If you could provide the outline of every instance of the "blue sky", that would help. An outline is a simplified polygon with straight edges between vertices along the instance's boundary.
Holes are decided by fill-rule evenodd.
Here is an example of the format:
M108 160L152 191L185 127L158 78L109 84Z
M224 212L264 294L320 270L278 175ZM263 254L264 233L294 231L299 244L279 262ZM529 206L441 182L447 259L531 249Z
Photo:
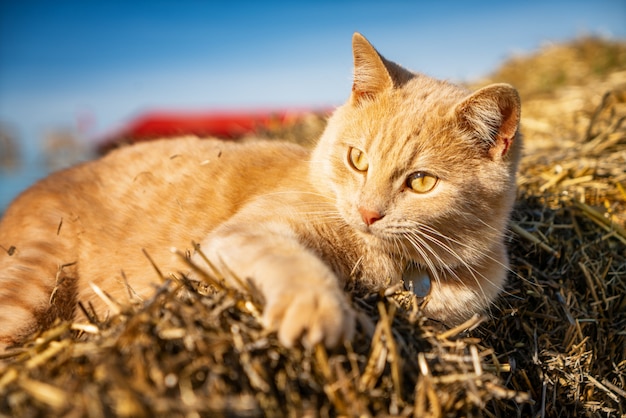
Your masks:
M15 130L24 148L33 152L42 132L53 127L74 126L79 115L90 115L96 121L88 136L95 137L115 129L141 112L152 109L195 110L271 107L337 105L346 99L349 92L352 60L350 42L353 31L360 31L388 58L414 70L453 80L472 80L489 73L511 54L535 51L543 42L568 40L586 33L626 39L626 0L489 1L295 1L285 2L241 1L79 0L72 1L0 0L0 122L7 123ZM7 182L0 176L0 189Z

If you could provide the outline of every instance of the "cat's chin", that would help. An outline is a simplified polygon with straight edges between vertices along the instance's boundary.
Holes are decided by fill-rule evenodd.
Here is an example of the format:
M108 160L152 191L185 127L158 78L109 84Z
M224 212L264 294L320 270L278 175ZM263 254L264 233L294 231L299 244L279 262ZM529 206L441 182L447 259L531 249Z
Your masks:
M356 234L362 241L375 250L387 255L394 253L398 248L398 238L388 234L378 228L374 228L365 226L352 227ZM404 250L403 253L407 253Z

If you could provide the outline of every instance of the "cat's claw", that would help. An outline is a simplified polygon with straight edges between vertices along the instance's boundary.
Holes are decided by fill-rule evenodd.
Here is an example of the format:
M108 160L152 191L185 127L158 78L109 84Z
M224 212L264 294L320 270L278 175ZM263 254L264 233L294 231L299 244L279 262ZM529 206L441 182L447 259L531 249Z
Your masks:
M277 296L274 301L268 301L263 317L264 326L270 330L276 331L281 344L288 348L295 346L300 340L306 348L311 348L321 342L328 348L335 348L345 340L349 340L353 337L355 324L355 314L342 293L338 290L324 289L321 290L289 291Z

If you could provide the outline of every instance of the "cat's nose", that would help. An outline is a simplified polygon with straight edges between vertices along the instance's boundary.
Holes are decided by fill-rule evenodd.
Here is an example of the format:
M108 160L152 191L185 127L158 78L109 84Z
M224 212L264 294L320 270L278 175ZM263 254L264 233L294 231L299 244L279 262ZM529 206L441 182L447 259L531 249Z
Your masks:
M362 219L367 226L370 226L376 222L384 217L384 214L379 213L378 211L372 210L367 209L363 207L359 207L358 210L361 215Z

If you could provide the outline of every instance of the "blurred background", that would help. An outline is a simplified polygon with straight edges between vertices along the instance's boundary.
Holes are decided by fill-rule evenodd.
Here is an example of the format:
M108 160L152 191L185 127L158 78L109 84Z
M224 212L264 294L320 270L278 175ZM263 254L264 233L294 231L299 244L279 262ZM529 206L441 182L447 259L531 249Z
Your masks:
M547 43L559 43L585 36L626 39L626 0L572 0L508 2L496 1L340 1L322 0L314 2L242 1L81 0L71 1L0 1L0 212L22 190L51 171L92 157L97 146L152 112L173 112L179 115L204 115L220 112L270 112L293 109L306 110L329 109L341 103L349 96L352 70L351 36L354 31L362 32L386 57L414 70L453 81L471 83L494 72L506 58L531 53Z

